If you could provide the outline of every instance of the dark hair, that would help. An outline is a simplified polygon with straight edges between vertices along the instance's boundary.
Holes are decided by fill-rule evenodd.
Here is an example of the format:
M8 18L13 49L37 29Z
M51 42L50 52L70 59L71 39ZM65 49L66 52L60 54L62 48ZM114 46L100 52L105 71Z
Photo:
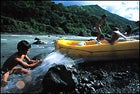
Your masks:
M30 43L25 40L21 40L17 45L17 47L18 51L23 50L29 50L27 49L31 48L31 44L28 44Z
M103 16L102 14L102 18L105 17L106 17L108 16L104 14Z
M127 25L128 28L131 28L131 25Z

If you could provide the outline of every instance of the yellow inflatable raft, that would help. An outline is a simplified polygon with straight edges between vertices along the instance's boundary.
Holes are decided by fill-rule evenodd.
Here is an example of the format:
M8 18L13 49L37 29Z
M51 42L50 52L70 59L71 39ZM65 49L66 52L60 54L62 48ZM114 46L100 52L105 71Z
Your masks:
M71 57L86 58L99 59L101 59L105 58L103 59L116 58L139 58L139 40L127 41L116 42L114 45L109 44L106 40L102 40L100 44L95 42L97 41L96 40L86 41L70 40L60 39L56 41L55 45L55 49L60 51L61 53L66 54Z

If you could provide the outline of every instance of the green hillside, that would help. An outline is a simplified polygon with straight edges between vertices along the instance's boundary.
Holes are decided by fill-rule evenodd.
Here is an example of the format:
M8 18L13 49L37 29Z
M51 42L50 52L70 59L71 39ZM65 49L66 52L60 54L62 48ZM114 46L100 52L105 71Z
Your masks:
M48 1L19 1L21 0L13 1L9 1L5 0L7 1L1 1L1 31L2 33L6 32L11 33L18 33L37 34L64 34L83 35L88 36L92 35L96 35L96 31L94 28L98 20L100 19L101 15L105 14L108 16L106 21L102 28L103 33L109 33L110 31L110 26L118 26L123 32L125 29L127 24L131 25L134 29L136 27L135 22L131 21L128 20L115 14L113 14L103 9L97 5L81 6L65 6L62 4L55 4L54 2Z

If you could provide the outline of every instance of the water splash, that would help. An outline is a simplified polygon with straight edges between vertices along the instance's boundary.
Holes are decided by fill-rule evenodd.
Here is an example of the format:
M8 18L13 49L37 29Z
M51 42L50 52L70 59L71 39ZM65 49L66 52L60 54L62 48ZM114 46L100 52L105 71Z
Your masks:
M51 53L46 57L41 65L37 67L33 70L32 69L32 74L37 74L35 75L36 77L44 74L48 71L49 68L59 64L62 64L66 66L72 66L73 65L75 61L73 59L69 58L64 55L60 54L62 53L57 52L53 52Z
M65 65L66 67L70 67L74 65L77 62L79 62L79 59L76 59L74 60L68 57L67 57L59 52L57 51L55 52L53 52L48 55L47 55L42 64L32 70L31 71L31 75L24 74L18 75L12 74L9 79L8 84L3 88L1 88L1 93L17 93L32 92L39 91L41 87L41 83L43 79L43 76L46 74L50 67L52 67L56 65L61 64Z

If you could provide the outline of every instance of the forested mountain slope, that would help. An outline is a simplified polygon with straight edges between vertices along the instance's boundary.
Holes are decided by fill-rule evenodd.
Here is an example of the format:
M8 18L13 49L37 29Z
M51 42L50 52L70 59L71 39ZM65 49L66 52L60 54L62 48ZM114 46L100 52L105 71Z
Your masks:
M62 4L55 4L54 2L50 1L21 1L23 0L11 1L10 1L5 0L1 1L1 32L16 33L21 33L40 34L68 34L81 35L85 35L89 36L91 35L95 35L96 30L94 28L97 22L104 13L108 16L106 21L102 28L103 33L107 33L110 32L110 26L117 26L122 30L120 31L124 31L127 24L131 25L134 29L136 26L134 21L132 21L128 20L115 14L113 14L103 9L97 5L79 6L65 6Z

